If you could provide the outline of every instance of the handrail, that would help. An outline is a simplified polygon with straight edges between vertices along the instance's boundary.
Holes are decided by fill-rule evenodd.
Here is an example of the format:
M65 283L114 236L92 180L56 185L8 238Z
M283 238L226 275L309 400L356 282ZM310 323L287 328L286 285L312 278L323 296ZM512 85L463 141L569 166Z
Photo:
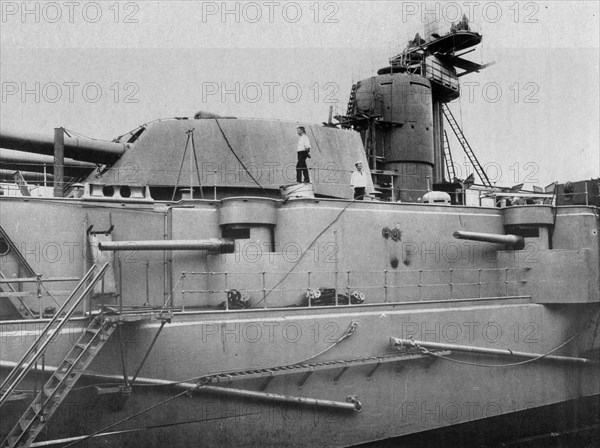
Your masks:
M257 280L243 288L232 286L245 294L256 294L255 299L263 303L264 308L268 308L266 297L271 292L285 293L314 291L315 287L315 275L328 278L340 276L344 279L341 284L335 280L337 294L343 292L350 297L351 291L369 292L374 295L367 303L392 303L389 292L414 289L419 301L425 300L426 291L432 289L447 288L448 301L477 297L482 298L484 289L489 287L496 288L506 297L510 297L509 290L516 285L526 285L527 279L518 273L525 274L530 271L531 267L500 267L494 268L421 269L398 271L380 270L298 271L290 274L296 277L306 277L304 284L297 281L293 285L270 288L265 280L268 275L280 276L288 273L275 271L249 272L215 272L211 271L197 272L182 272L180 280L173 289L170 299L174 294L176 287L180 286L181 309L185 311L186 298L193 294L199 294L208 296L230 292L232 287L231 276L237 276L242 279ZM184 279L202 275L221 279L210 288L208 286L184 285ZM473 287L476 291L473 296L466 297L464 287ZM225 299L225 310L229 310L228 301ZM433 278L430 274L440 274ZM371 281L365 279L365 273ZM372 274L382 274L377 277ZM358 278L354 277L358 273Z
M52 325L58 320L60 315L97 268L97 265L93 265L77 285L73 291L54 316L48 323L34 342L7 377L0 387L0 393L8 383L9 385L0 397L0 406L6 402L12 393L29 372L34 363L43 355L50 344L69 320L81 303L96 284L104 275L110 264L106 262L71 307L62 318L52 332L50 330ZM47 339L38 347L39 343L45 335L48 335ZM34 356L23 366L29 356L35 352Z
M519 267L499 267L495 268L492 267L488 268L467 268L429 269L418 269L394 271L399 274L410 273L429 272L433 273L454 272L460 271L463 272L470 271L474 272L483 271L492 271L503 272L507 270L515 271L525 270L529 268ZM253 272L245 271L185 271L185 275L213 275L234 274L238 275L243 274L253 275L262 274L262 272L254 271ZM357 273L361 274L376 273L382 273L386 270L332 270L328 271L298 271L291 274L307 274L307 272L323 274L348 273ZM289 271L267 271L266 274L287 274Z
M23 308L27 313L29 317L34 318L34 314L30 308L29 308L25 302L22 297L17 296L17 299ZM7 283L8 288L13 292L17 292L13 285L9 283ZM0 283L4 283L1 280L6 279L5 275L0 270L0 279ZM0 293L0 297L4 297L4 293ZM2 291L1 288L0 291Z
M35 277L28 277L26 278L6 278L0 279L0 284L11 283L32 283L43 282L73 282L81 280L76 277L55 277L49 278L39 279Z

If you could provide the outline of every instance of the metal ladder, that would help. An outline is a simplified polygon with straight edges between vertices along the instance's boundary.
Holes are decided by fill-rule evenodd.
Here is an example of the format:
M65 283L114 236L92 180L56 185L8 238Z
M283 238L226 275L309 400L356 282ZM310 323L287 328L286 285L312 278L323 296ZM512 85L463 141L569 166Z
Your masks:
M354 108L356 97L356 92L358 88L358 84L353 84L349 98L346 116L350 117L354 115Z
M376 356L339 360L300 363L296 364L249 370L240 370L211 374L203 376L197 379L199 385L204 385L214 383L229 383L235 380L245 380L261 378L266 378L267 382L260 389L264 390L270 381L276 376L301 373L305 374L297 385L301 387L314 372L322 370L340 369L339 373L335 376L334 381L336 383L347 370L352 367L371 365L373 366L367 375L369 379L381 365L387 363L394 363L411 361L424 360L428 363L436 359L415 350L401 352L390 354L383 354ZM439 350L435 352L438 355L449 355L450 351Z
M116 327L116 322L106 318L102 315L97 315L82 334L78 340L35 398L4 441L2 447L30 446L45 426L47 422L63 401L114 331Z
M453 160L446 131L444 129L443 147L444 159L448 175L448 182L454 182L455 177L456 177Z
M31 277L36 277L36 274L31 266L27 261L18 248L6 232L2 226L0 226L0 237L8 246L11 252L17 260L20 269L24 270L26 274ZM8 299L23 318L35 318L33 313L20 296L16 295L10 295ZM10 283L2 283L2 286L6 284L12 293L18 293ZM5 275L0 270L0 276L2 279L6 279ZM1 286L0 287L0 292L5 292Z
M95 340L101 334L110 334L104 323L98 325L99 316L94 319L64 360L60 368L47 383L6 439L2 442L1 447L26 446L32 442L45 424L45 421L57 408L98 351L100 346ZM36 340L18 362L0 386L0 406L9 401L12 394L25 378L75 312L78 307L97 283L104 275L110 264L106 262L100 270L80 294L74 302L72 301L97 269L97 265L93 265L80 281L60 308L42 331ZM80 351L78 356L72 357L74 351ZM59 379L59 383L54 382L53 378ZM65 312L64 311L73 302L72 306Z
M445 117L448 122L466 154L474 169L484 185L491 188L492 185L485 171L476 157L464 135L448 106L446 103L442 103L442 110Z

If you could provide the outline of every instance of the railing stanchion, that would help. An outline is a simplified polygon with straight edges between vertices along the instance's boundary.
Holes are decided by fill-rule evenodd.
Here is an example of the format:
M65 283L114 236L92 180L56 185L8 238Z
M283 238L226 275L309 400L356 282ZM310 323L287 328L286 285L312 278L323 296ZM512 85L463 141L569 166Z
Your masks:
M182 272L181 274L182 296L182 311L186 310L185 309L185 295L187 294L187 290L185 288L185 281L187 276L186 272Z
M350 276L351 272L349 269L347 272L347 285L346 289L347 291L347 295L349 303L350 305Z
M266 285L266 273L264 270L262 273L262 285L263 297L264 307L266 310L267 306L267 302Z
M228 304L229 298L228 278L228 273L226 272L224 272L224 287L226 295L225 306L225 310L228 311L229 311L229 302Z
M387 303L388 301L388 292L387 277L388 271L386 270L384 270L384 302Z
M119 287L119 309L121 316L122 314L123 310L123 300L122 287L123 283L122 278L122 261L119 256L120 252L117 252L118 262ZM90 312L92 311L91 307L91 303L89 306Z
M308 307L311 307L311 298L310 294L311 290L311 271L307 271L307 291L306 293L307 297Z
M41 279L42 275L40 274L36 274L37 297L38 299L38 308L39 312L38 319L42 319L42 292Z
M589 206L588 195L588 187L587 182L584 182L585 190L585 201L586 206Z
M214 200L217 200L217 171L215 168L214 173L214 187L213 185L214 191Z

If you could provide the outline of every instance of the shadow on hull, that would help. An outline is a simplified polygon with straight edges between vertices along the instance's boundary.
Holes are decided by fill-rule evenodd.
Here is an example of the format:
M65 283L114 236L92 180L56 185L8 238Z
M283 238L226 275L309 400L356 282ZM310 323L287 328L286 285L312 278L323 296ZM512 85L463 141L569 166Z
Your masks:
M416 434L366 444L356 445L361 448L420 448L443 447L482 448L590 448L600 446L600 394L582 399L570 401L476 421Z

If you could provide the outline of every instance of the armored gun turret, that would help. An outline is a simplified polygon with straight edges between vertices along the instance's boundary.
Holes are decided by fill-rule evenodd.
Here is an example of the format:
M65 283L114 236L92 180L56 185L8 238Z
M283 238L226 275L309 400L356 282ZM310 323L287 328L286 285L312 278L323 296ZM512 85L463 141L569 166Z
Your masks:
M150 122L111 142L76 138L64 135L64 155L78 161L92 162L102 166L82 181L103 185L146 185L155 199L181 199L184 188L193 197L234 195L247 189L256 190L256 194L279 198L281 187L295 182L295 167L296 123L275 122L264 120L234 119L204 114L195 119L173 119ZM352 195L348 181L355 162L365 158L360 138L352 131L313 125L308 125L307 132L312 143L314 156L309 168L312 172L312 187L316 196L346 198ZM48 137L17 134L3 131L0 137L0 146L31 153L53 155L60 144ZM60 184L61 180L55 176L55 183ZM65 169L73 165L63 163Z

